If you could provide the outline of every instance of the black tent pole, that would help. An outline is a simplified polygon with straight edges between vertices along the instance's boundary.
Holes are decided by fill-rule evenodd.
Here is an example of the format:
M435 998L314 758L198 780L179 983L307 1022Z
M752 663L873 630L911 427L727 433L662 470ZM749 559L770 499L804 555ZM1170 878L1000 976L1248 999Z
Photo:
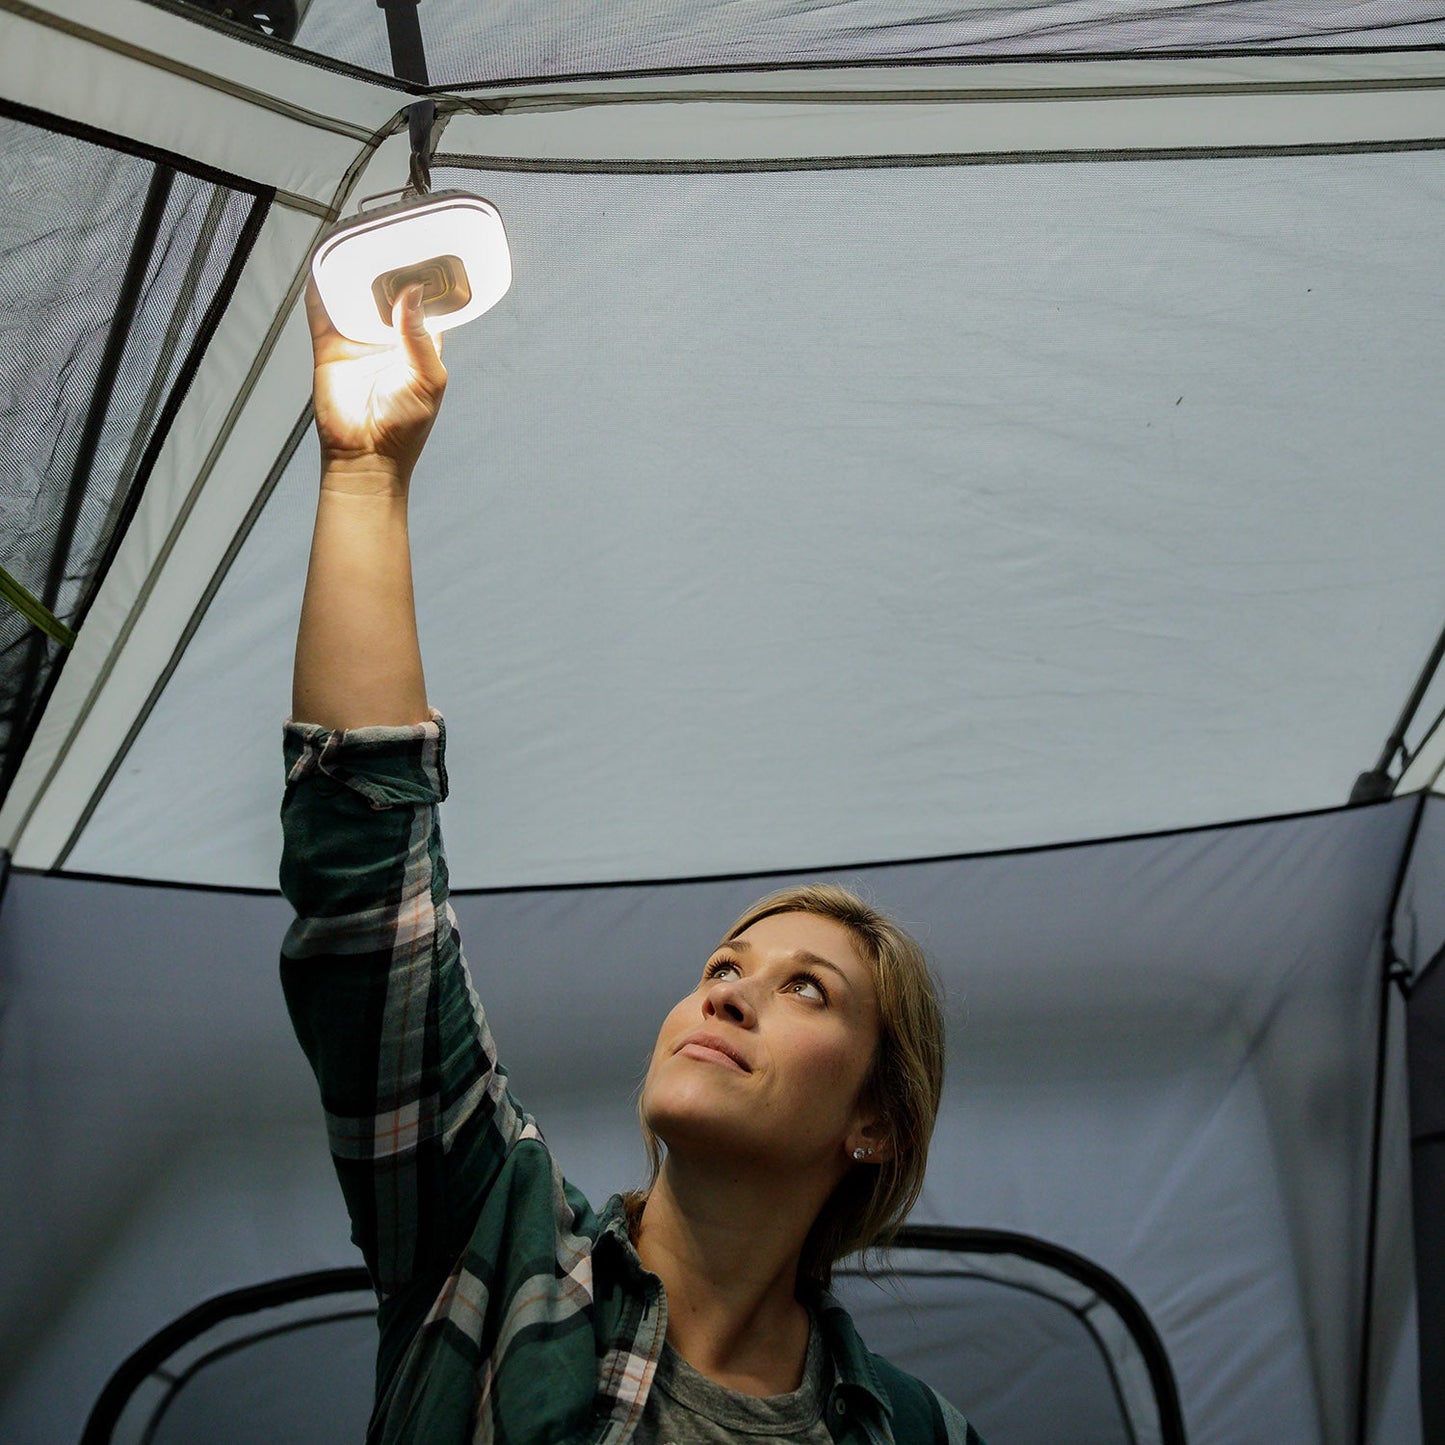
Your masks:
M1376 801L1390 796L1394 785L1388 770L1395 757L1404 750L1404 736L1445 654L1445 628L1440 634L1399 716L1374 769L1360 774L1354 783L1349 801L1355 803Z

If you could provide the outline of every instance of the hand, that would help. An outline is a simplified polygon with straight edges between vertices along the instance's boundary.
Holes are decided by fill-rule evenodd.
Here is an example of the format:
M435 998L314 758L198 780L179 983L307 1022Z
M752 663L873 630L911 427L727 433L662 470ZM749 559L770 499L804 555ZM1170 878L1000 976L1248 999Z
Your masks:
M442 338L425 331L419 284L407 288L396 300L393 319L400 344L374 345L353 342L335 330L317 292L313 278L307 277L306 305L313 345L315 418L328 485L349 478L364 490L400 488L404 490L438 413L448 377L441 360Z

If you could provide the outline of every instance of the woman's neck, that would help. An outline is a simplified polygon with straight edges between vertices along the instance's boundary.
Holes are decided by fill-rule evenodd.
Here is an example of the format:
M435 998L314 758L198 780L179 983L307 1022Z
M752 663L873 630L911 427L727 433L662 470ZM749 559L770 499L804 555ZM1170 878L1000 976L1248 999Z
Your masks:
M694 1369L721 1384L754 1395L789 1393L801 1384L809 1327L808 1314L795 1295L798 1265L804 1241L823 1201L794 1178L782 1186L776 1178L692 1167L670 1154L649 1196L636 1245L643 1265L662 1279L668 1307L667 1341Z

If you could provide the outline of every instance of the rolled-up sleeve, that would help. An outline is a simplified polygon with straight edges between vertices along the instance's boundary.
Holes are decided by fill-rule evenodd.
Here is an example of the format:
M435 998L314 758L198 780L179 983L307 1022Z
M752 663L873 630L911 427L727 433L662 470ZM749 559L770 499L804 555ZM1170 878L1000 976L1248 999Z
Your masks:
M352 1221L352 1233L383 1299L422 1278L445 1274L467 1242L491 1185L516 1140L537 1132L510 1092L467 968L452 909L437 809L447 793L444 719L435 711L425 724L335 731L306 723L286 723L281 888L298 914L282 942L281 979L293 1025L318 1081L334 1162Z

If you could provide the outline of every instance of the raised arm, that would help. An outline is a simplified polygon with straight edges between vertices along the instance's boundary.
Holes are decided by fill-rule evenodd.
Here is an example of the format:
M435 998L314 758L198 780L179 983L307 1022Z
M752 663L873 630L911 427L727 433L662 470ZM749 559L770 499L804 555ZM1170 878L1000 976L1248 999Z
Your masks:
M403 346L361 347L336 334L313 290L307 298L316 358L314 391L324 471L296 654L292 722L285 728L286 780L280 884L297 915L282 944L281 979L293 1024L319 1084L334 1160L358 1243L388 1308L387 1341L408 1339L453 1268L514 1145L526 1135L527 1120L512 1097L466 967L451 907L438 810L447 793L444 722L427 707L414 618L407 521L410 476L436 415L447 376L416 311L402 320Z
M409 288L397 305L403 347L382 348L351 342L334 330L313 284L308 281L307 306L313 342L316 422L322 450L322 479L293 671L293 718L337 729L418 723L429 718L415 618L407 514L410 478L440 406L447 379L438 339L426 333L419 303L421 287Z

